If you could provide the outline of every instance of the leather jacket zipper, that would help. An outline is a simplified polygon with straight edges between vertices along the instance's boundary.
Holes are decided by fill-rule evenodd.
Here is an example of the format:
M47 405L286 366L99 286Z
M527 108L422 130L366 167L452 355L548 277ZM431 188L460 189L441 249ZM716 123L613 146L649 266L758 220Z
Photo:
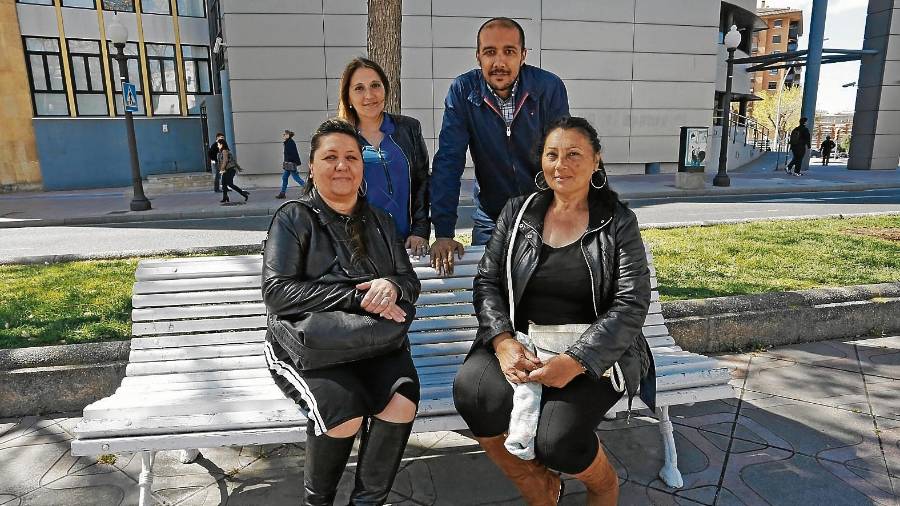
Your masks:
M402 153L407 164L408 192L407 210L408 214L407 218L410 228L409 233L412 233L413 214L412 209L413 200L412 179L411 175L413 168L409 158L397 142L393 139L392 135L388 135L388 138L398 149Z

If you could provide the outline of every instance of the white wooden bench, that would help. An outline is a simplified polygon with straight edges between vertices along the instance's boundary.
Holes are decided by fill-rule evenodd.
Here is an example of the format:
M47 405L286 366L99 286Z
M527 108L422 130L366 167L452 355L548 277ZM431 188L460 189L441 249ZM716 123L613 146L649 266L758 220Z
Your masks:
M143 466L139 481L141 506L150 504L155 452L181 449L183 463L191 462L199 455L198 448L303 442L306 419L294 402L286 398L272 380L263 355L266 318L260 290L261 259L260 255L141 260L137 269L133 294L133 336L126 376L115 393L86 407L75 431L71 454L78 456L140 451ZM484 248L470 248L451 278L440 278L425 261L413 262L423 286L409 340L422 387L420 407L414 430L418 432L466 429L452 402L452 381L469 348L477 326L472 302L472 280ZM652 304L643 329L656 360L658 412L666 459L659 476L671 487L682 487L668 406L733 397L730 370L709 357L681 350L669 335L659 306L655 271L652 266ZM609 413L625 411L627 402L623 399ZM635 409L647 407L635 396Z

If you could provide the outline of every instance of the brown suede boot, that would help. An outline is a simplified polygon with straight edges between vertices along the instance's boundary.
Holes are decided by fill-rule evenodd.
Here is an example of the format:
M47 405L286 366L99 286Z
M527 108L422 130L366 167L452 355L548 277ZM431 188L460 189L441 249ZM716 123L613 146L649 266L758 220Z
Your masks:
M509 453L504 446L506 434L498 436L486 438L475 438L484 450L487 455L516 486L524 499L529 506L552 506L557 504L562 492L561 488L562 484L560 476L551 471L536 460L523 460Z
M584 483L588 491L586 505L591 506L614 506L618 503L619 489L618 477L614 468L609 461L601 444L598 449L597 455L591 464L583 471L573 476Z

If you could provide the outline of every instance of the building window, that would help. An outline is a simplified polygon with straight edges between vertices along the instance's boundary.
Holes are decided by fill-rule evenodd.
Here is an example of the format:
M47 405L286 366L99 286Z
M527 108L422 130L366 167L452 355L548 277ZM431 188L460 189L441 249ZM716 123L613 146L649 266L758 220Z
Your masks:
M83 40L67 39L71 72L71 81L75 96L75 103L76 113L81 116L99 116L108 115L108 107L105 90L101 60L100 42L95 40Z
M47 5L52 6L53 4L53 0L16 0L18 4L19 3L29 4L42 5Z
M103 9L109 11L135 12L134 0L102 0Z
M177 0L177 8L179 16L196 17L206 17L206 9L205 0Z
M62 7L82 8L91 9L96 9L95 0L62 0Z
M775 81L769 81L767 85L767 89L770 90L777 90L777 82Z
M64 116L69 114L66 90L63 74L62 62L58 38L50 38L24 37L25 55L32 94L35 116Z
M783 26L783 19L775 19L772 27L779 28Z
M171 13L169 0L142 0L141 5L142 13L155 14L163 14L167 15Z
M178 93L175 49L175 45L165 44L145 44L147 64L150 84L150 92L153 115L181 115L180 100Z
M140 70L138 47L137 43L131 42L126 43L123 51L126 57L126 62L129 82L135 84L139 98L138 103L139 111L133 114L137 115L146 115L143 97L142 80ZM122 93L121 78L119 71L118 61L112 58L110 60L111 70L112 88L114 91L114 102L117 115L125 115ZM108 43L109 53L111 57L117 53L117 50L111 42Z
M189 114L199 114L200 103L204 99L199 95L207 95L212 94L212 85L209 55L209 48L205 46L188 46L186 45L181 47L183 59L185 80L187 96L187 106Z
M781 43L782 36L780 35L773 35L772 38L772 42L773 44L777 44Z

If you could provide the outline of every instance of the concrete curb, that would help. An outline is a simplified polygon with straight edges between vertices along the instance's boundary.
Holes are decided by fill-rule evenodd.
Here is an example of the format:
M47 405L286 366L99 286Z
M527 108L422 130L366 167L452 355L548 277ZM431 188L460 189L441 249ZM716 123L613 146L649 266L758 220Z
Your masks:
M126 212L122 214L78 217L57 219L40 219L0 222L0 229L7 228L94 225L132 223L194 219L272 216L280 205L270 207L245 209L233 208L175 212ZM622 192L619 197L625 200L711 196L778 194L809 193L835 191L860 191L882 189L900 188L900 183L849 183L801 187L792 187L767 189L763 188L709 188L694 190L677 190L670 187L656 191ZM471 200L461 199L460 205L471 205Z
M865 335L900 332L900 282L753 295L667 302L661 305L668 327L679 346L689 351L706 354L732 352L758 348ZM7 350L0 350L0 417L6 417L81 410L88 404L114 393L125 374L130 346L129 341L119 341Z
M689 351L700 353L715 353L743 351L759 348L866 335L877 335L900 331L900 282L739 296L679 301L663 303L662 309L671 334L679 345Z

